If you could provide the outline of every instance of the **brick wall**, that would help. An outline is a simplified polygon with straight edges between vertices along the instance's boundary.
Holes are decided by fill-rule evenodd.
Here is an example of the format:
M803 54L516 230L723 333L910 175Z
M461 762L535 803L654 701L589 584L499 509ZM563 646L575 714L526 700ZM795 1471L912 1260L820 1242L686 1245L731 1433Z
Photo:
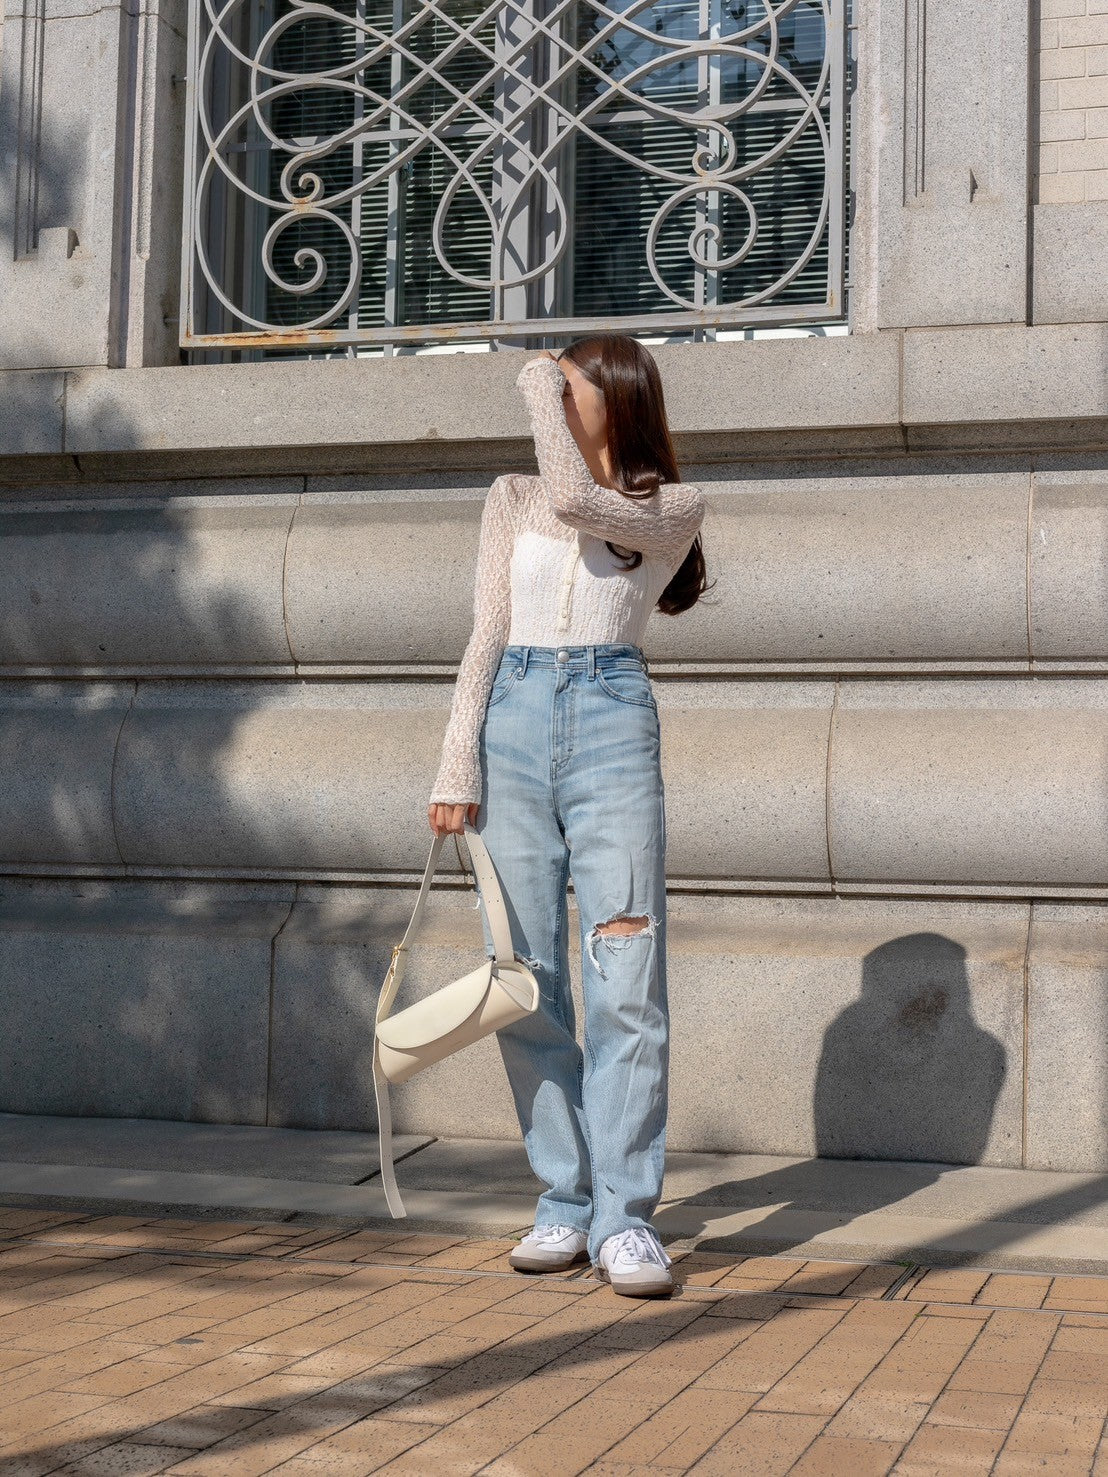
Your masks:
M1042 0L1038 79L1040 126L1035 199L1040 202L1069 203L1108 199L1108 0Z

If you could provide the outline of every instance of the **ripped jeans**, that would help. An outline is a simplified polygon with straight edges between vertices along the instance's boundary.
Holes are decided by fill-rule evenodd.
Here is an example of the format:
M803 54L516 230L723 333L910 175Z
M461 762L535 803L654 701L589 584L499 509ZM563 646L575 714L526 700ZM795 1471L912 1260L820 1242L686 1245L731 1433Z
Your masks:
M665 811L657 708L643 653L635 644L611 643L554 647L508 644L493 682L479 742L484 796L475 820L505 890L514 948L540 981L541 1003L537 1012L497 1033L530 1165L547 1188L538 1199L535 1222L569 1225L587 1233L593 1263L606 1236L630 1227L649 1225L661 1195L668 1097L669 1023L666 977ZM569 975L567 880L571 876L580 916L584 1051L578 1044ZM598 932L599 925L622 917L633 932ZM492 939L482 911L487 951L492 954Z

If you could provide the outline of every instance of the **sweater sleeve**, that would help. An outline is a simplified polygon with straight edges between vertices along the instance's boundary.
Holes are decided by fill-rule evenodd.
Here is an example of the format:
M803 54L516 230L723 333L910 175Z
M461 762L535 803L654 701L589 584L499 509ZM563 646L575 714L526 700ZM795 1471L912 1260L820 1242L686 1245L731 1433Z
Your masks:
M511 617L510 563L514 540L509 485L505 477L497 477L487 495L481 520L475 576L473 629L461 661L445 735L440 766L429 801L451 804L478 802L482 797L479 746L480 732L495 674L508 637Z
M553 359L535 358L525 362L516 380L530 412L540 476L556 518L570 526L649 556L681 562L705 518L705 503L699 488L686 484L663 484L652 497L634 498L596 483L566 421L563 401L564 373Z

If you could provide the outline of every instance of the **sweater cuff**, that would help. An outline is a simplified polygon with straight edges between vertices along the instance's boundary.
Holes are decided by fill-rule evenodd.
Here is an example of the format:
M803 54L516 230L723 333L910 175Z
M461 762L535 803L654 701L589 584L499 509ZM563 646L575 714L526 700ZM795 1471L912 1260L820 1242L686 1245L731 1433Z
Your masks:
M482 797L483 788L481 777L463 772L459 773L455 766L453 774L443 776L438 779L429 797L429 804L439 803L449 805L479 803Z
M563 381L566 377L564 372L556 362L548 358L537 358L526 361L517 375L516 386L522 389L526 378L530 375L537 373L548 377L552 384Z

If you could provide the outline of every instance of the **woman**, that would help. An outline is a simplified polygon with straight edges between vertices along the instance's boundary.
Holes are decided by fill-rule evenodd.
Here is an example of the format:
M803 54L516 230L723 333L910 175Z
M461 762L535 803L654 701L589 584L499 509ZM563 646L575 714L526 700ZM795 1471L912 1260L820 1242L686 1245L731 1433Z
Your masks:
M434 835L461 832L465 818L481 833L507 893L514 947L540 980L540 1009L497 1034L530 1163L548 1189L539 1197L534 1226L510 1255L511 1266L526 1271L561 1269L586 1258L619 1293L638 1296L672 1292L671 1262L649 1221L662 1194L669 1046L666 971L665 816L657 706L640 642L653 607L673 615L692 606L707 587L699 532L705 509L699 489L680 483L656 362L644 346L629 336L604 334L577 340L556 356L547 351L525 362L516 380L531 414L539 475L509 474L495 479L484 506L478 549L473 632L463 656L428 816ZM577 1044L568 966L567 882L571 875L580 914L585 1053Z

